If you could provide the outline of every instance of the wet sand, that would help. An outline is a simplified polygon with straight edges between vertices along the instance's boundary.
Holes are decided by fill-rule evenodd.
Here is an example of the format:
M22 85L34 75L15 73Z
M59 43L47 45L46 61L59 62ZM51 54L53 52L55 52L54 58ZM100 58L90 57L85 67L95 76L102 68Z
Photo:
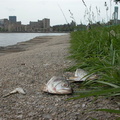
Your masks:
M30 40L23 42L18 43L14 45L10 45L5 47L0 47L0 55L3 55L9 53L18 52L25 51L29 49L31 49L29 48L38 44L46 42L51 39L52 39L53 36L46 36L44 37L36 37Z

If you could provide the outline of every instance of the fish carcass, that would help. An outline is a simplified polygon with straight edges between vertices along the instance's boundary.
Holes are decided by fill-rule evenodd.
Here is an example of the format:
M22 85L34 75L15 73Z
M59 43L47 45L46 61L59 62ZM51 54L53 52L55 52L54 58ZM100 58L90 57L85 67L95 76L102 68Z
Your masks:
M68 81L66 80L64 79L66 78L53 76L44 87L43 90L45 92L51 93L54 94L71 94L72 92L72 90Z
M90 74L86 71L82 69L77 69L75 72L75 76L73 77L69 77L68 81L69 80L75 81L79 81L92 80L97 79L99 77L96 75Z

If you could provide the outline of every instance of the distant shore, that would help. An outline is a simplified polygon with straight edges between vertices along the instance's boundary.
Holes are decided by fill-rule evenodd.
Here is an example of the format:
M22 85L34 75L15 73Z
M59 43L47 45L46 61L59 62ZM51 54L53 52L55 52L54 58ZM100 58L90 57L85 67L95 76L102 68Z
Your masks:
M64 31L63 32L59 31L61 32L57 31L52 32L54 31L50 32L0 32L1 33L70 33L70 31L66 31L68 32Z
M41 37L36 37L30 40L22 42L20 42L14 45L10 45L3 47L5 46L1 47L0 48L0 56L6 54L16 52L20 52L25 51L29 49L31 48L29 47L33 47L32 46L40 44L48 41L54 37L58 37L56 36L39 36Z

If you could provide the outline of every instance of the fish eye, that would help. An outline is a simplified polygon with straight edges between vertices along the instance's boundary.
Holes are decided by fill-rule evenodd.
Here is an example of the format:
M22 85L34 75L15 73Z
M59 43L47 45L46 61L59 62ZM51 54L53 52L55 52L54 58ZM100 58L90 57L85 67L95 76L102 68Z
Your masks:
M64 84L61 86L68 87L68 85L66 84Z

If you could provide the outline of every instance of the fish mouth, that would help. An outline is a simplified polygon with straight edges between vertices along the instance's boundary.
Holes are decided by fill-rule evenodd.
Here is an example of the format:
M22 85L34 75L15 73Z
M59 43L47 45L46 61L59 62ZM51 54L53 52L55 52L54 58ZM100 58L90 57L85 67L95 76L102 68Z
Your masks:
M57 88L57 90L71 90L71 88L64 88L60 89L62 88Z
M63 88L63 90L71 90L71 88Z

